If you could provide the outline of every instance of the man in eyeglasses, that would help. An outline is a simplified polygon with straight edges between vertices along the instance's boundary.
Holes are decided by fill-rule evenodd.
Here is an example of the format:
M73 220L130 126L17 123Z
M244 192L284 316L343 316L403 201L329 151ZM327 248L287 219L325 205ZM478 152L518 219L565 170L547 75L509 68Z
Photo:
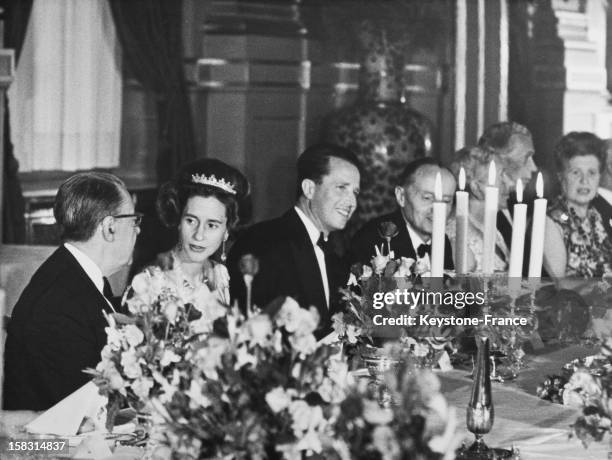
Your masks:
M104 314L116 312L111 302L112 292L106 278L129 263L139 230L141 215L135 212L132 200L123 182L113 175L99 172L88 172L73 175L60 186L54 205L54 214L61 231L63 243L40 267L24 290L13 311L7 332L3 408L11 410L45 410L78 389L91 378L82 369L95 366L100 360L100 353L106 342L106 321Z

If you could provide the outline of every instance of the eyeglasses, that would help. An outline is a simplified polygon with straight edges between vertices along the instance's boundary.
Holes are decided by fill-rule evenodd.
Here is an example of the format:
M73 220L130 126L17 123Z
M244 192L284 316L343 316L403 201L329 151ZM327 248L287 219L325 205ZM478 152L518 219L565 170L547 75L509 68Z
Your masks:
M144 214L139 212L135 212L137 213L130 214L126 214L112 215L111 217L115 218L116 219L129 218L133 218L134 220L134 226L138 227L139 226L141 225Z

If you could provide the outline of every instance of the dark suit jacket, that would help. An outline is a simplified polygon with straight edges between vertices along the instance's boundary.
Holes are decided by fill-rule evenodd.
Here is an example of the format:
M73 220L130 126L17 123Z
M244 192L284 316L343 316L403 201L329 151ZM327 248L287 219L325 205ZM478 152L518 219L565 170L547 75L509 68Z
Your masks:
M232 299L238 300L242 307L245 303L246 290L239 266L240 257L250 253L259 259L259 271L253 282L253 303L262 308L271 301L280 296L290 296L296 299L302 307L315 306L320 313L320 325L315 335L320 338L331 330L331 316L341 309L338 289L346 285L349 275L349 268L336 253L326 256L326 267L330 293L330 308L327 307L322 279L313 246L306 229L295 210L291 209L279 218L253 225L237 240L231 249L228 258L228 268L230 275L230 288Z
M416 259L416 251L410 237L405 220L399 209L392 213L378 217L368 222L356 233L351 242L349 256L350 263L370 264L372 258L375 254L374 245L380 246L383 242L386 249L386 241L378 232L379 225L383 222L388 221L392 222L398 227L398 234L391 241L391 249L394 253L396 258L404 257ZM454 269L453 257L451 244L448 236L445 236L445 255L444 268L448 270Z
M11 410L45 410L76 390L92 378L82 370L88 367L95 367L100 360L100 353L106 342L105 328L107 323L101 311L112 312L105 299L69 251L62 245L38 269L24 290L15 307L8 327L5 356L4 408Z
M591 204L600 214L602 218L604 228L605 228L609 238L612 242L612 227L611 223L612 219L612 204L605 200L602 196L598 194L592 201Z

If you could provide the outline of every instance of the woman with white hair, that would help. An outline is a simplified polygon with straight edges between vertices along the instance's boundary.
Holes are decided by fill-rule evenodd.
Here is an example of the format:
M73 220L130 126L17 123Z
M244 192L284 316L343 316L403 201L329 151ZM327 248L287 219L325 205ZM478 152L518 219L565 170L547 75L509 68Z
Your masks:
M496 164L496 182L499 192L499 206L505 206L508 199L512 180L501 166L502 162L492 149L478 147L466 147L456 152L454 160L451 166L451 171L458 177L459 170L463 167L466 177L466 189L469 194L469 205L467 267L468 272L477 272L482 270L482 258L484 234L485 190L488 184L489 169L492 159ZM509 253L509 248L502 235L497 229L494 265L494 271L504 271L508 269ZM455 244L456 228L455 219L451 219L447 227L447 233L453 244Z

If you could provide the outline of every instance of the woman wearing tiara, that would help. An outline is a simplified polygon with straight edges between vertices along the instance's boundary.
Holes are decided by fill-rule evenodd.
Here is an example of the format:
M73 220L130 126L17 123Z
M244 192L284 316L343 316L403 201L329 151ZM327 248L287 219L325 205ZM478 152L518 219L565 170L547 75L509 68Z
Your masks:
M199 159L183 166L174 180L163 185L160 189L156 204L158 213L163 224L177 231L177 243L170 251L158 255L154 266L144 269L150 271L160 268L167 277L175 283L177 291L183 294L193 292L205 284L225 306L229 304L229 276L224 263L226 256L226 243L230 233L238 222L238 207L240 200L248 194L248 183L244 175L234 168L216 159Z

